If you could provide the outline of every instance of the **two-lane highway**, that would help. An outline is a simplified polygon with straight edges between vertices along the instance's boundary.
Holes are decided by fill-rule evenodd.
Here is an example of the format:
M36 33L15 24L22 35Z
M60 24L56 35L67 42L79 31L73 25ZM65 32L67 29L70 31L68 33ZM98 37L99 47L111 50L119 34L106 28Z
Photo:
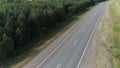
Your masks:
M87 15L82 19L79 21L81 23L77 24L77 26L70 32L72 33L68 34L68 36L64 38L62 42L60 42L54 50L40 63L38 63L40 64L35 67L37 68L79 68L83 58L86 50L87 50L87 46L88 47L91 40L94 34L95 30L98 25L99 22L100 24L101 19L104 15L104 13L106 9L108 2L107 0L107 2L103 2L97 5L94 9L90 11L88 15ZM27 68L27 66L24 67Z

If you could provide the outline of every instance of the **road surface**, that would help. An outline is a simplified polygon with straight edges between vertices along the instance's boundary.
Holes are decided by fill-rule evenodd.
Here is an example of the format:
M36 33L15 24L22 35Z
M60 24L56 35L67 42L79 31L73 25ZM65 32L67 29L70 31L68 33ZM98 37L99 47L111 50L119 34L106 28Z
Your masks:
M36 61L33 58L33 63L32 61L25 66L24 68L80 68L81 63L87 49L89 45L94 34L96 28L100 22L102 17L104 16L104 13L106 9L108 2L108 1L104 2L103 2L99 4L93 9L84 17L75 25L73 26L75 27L71 27L72 31L68 33L65 37L61 39L61 40L63 40L58 43L57 43L60 40L54 42L56 42L55 46L56 44L57 46L54 50L53 49L49 55L48 53L48 56L44 58L45 59L40 62L41 63L36 62L38 61L37 58L39 58L40 57L35 57ZM53 44L50 44L52 45L53 45Z

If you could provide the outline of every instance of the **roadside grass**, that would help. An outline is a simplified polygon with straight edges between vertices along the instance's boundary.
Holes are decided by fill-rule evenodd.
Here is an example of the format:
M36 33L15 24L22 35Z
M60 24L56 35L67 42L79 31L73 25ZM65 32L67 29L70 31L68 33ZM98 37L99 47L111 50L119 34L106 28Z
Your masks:
M9 58L9 59L5 61L7 62L0 67L1 68L23 68L24 64L25 65L30 61L39 53L43 50L52 42L62 34L73 25L78 21L84 16L86 15L88 11L94 7L95 6L92 6L88 8L87 7L86 11L82 12L84 13L79 13L72 16L70 18L63 22L63 24L55 29L53 29L50 31L48 32L51 33L44 36L43 37L45 38L40 38L39 36L36 38L32 40L27 44L25 45L27 46L19 48L21 50L18 50L18 51L23 54L21 54L17 56L15 57L17 58Z
M120 68L120 0L116 0L110 5L109 12L110 10L110 15L112 18L111 17L112 21L112 25L113 35L113 41L112 39L113 43L112 50L112 54L114 58L114 64L115 68Z
M96 49L96 64L94 68L114 68L113 61L112 52L111 54L112 40L112 25L111 18L109 12L109 8L110 4L114 1L110 1L107 8L102 21L101 22L101 26L99 26L100 31L99 31L98 35L99 33L98 38L98 39L96 43L97 43L96 46L97 44Z

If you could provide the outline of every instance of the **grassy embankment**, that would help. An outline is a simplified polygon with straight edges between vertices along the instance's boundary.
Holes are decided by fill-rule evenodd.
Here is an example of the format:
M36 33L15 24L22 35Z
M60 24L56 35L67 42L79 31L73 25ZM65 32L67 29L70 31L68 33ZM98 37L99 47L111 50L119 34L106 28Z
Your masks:
M114 64L115 68L120 68L120 0L117 0L115 1L111 4L109 9L111 17L113 18L111 18L112 20L112 24L113 38L112 40L113 44L112 49L112 53L114 60Z
M103 21L102 19L101 24L99 27L100 32L97 34L99 34L98 37L98 41L96 43L97 47L96 48L96 64L95 68L113 68L113 60L111 52L112 42L112 25L111 18L109 12L109 6L112 2L111 0L111 3L109 3L103 18L102 17Z

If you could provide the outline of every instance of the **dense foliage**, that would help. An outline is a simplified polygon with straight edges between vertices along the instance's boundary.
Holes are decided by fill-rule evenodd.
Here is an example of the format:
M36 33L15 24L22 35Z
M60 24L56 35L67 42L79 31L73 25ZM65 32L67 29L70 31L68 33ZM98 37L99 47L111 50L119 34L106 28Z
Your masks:
M32 1L24 0L2 0L0 2L0 61L4 60L4 59L9 57L11 55L15 54L15 51L16 53L18 47L20 47L29 42L29 40L34 38L35 37L39 34L40 35L45 35L49 34L48 30L49 31L52 29L57 28L60 24L61 26L61 22L65 20L70 16L74 14L79 12L83 12L86 8L94 4L96 2L93 0L37 0Z

